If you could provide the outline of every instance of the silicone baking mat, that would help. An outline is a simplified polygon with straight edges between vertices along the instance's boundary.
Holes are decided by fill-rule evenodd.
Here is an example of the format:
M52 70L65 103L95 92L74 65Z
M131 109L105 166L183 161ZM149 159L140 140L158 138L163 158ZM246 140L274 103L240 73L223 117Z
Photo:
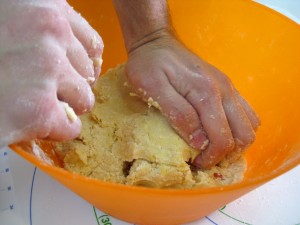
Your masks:
M0 150L0 157L9 157L9 163L4 170L0 170L4 173L10 173L13 179L13 184L11 179L6 179L7 185L1 180L1 186L7 190L10 186L10 191L5 193L10 195L7 210L0 212L0 224L3 225L95 225L129 225L131 224L116 219L98 210L53 179L17 155L6 147L5 149ZM243 224L264 225L300 225L300 197L299 193L300 187L300 165L298 167L229 204L224 206L215 212L203 218L187 225L239 225Z

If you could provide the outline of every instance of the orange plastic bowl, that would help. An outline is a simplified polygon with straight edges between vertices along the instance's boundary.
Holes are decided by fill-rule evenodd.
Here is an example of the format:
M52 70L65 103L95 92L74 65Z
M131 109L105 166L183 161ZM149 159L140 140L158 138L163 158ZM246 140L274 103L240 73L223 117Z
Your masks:
M139 224L158 225L180 224L201 218L270 180L280 175L298 165L300 161L300 117L299 113L300 105L300 69L299 65L300 39L300 29L299 25L276 12L249 0L208 0L204 1L194 0L185 1L171 0L170 5L172 19L179 36L186 45L206 60L218 67L228 75L240 92L252 105L261 117L262 125L257 134L257 140L246 153L248 168L244 179L241 183L225 187L190 190L166 190L127 186L109 183L83 177L66 171L57 167L47 165L30 154L23 151L21 146L12 146L15 151L57 180L104 212L123 220ZM95 1L70 0L70 4L80 11L99 32L102 36L105 44L104 63L103 71L126 60L125 50L119 25L111 1L107 0Z

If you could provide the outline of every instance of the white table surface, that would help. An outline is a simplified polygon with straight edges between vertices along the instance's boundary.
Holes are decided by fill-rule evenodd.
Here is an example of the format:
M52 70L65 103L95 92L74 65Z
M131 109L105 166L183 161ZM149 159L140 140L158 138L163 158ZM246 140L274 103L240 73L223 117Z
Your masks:
M102 225L101 221L97 221L97 218L104 214L63 186L8 149L8 147L0 150L0 225ZM300 165L294 169L242 197L200 220L187 225L237 225L242 224L265 225L300 225ZM258 2L265 4L289 17L299 23L300 19L300 0L258 0ZM13 196L1 196L1 188L5 187L6 182L11 182L9 191ZM1 212L1 202L12 201L12 205L13 210L6 210ZM127 225L127 223L108 216L112 225ZM5 167L9 168L6 173L12 175L12 180L1 177L1 174L6 172ZM4 164L3 160L4 154L8 160ZM1 162L4 169L5 170L1 170ZM6 197L11 199L3 199Z

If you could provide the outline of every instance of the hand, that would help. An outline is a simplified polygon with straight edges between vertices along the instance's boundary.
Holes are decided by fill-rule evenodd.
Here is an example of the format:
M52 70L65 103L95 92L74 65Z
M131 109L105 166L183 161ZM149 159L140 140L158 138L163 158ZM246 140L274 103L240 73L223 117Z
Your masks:
M226 75L194 54L186 48L169 32L159 31L159 33L154 33L135 44L129 51L128 62L126 67L126 71L130 85L134 88L135 92L139 95L146 101L151 98L159 104L161 112L165 115L173 127L190 146L203 151L196 157L193 163L197 166L203 168L208 168L216 164L225 157L225 155L234 150L241 150L245 148L255 140L255 131L261 122L251 107L240 95Z
M91 109L94 103L94 96L89 85L96 80L100 72L103 45L102 40L96 31L92 29L86 21L68 5L66 1L56 0L1 0L0 17L0 100L0 146L35 138L46 138L58 140L72 139L80 133L81 122L67 105L73 108L76 114L81 114ZM68 110L72 114L67 114Z

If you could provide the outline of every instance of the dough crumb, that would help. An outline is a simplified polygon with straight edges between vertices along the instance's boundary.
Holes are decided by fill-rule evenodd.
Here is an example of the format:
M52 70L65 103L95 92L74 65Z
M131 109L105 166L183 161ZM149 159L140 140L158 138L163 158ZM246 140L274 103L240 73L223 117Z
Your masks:
M137 97L139 96L135 93L131 92L128 94L132 97Z
M200 150L202 150L206 149L209 144L209 140L205 140L200 148Z
M95 78L93 77L88 77L87 80L88 83L91 84L95 81Z
M95 34L92 39L92 48L95 49L99 46L101 42L100 41Z
M94 57L92 58L91 58L93 62L94 67L101 67L101 66L103 62L102 58L100 57Z
M161 108L158 102L152 99L154 98L150 97L149 97L147 101L149 109L151 106L152 106L158 109L159 110L161 110Z

